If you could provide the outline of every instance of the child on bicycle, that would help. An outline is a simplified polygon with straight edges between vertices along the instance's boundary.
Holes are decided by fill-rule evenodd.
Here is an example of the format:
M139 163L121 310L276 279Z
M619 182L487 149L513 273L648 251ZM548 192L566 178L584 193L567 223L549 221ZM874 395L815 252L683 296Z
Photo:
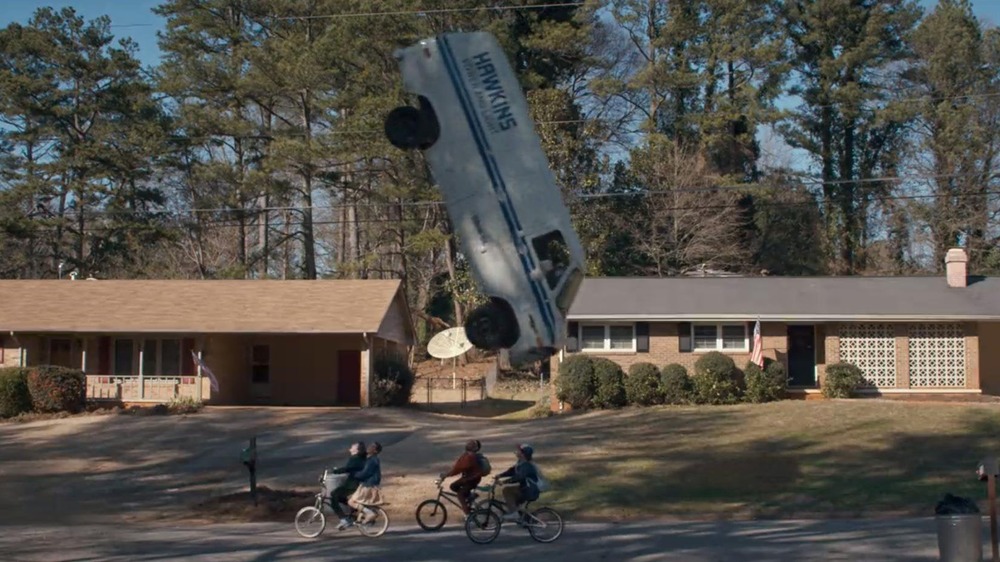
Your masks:
M515 452L518 460L516 464L507 470L497 475L496 479L507 478L507 482L500 488L501 494L505 501L508 510L503 516L504 521L516 521L519 516L519 505L523 502L538 500L540 493L538 486L539 473L532 461L533 455L533 448L529 445L523 444L518 446Z
M357 510L363 510L362 523L367 523L373 520L376 515L373 511L364 506L381 504L383 500L380 488L381 478L380 461L378 457L382 449L381 443L375 442L368 446L366 463L362 471L355 476L360 483L360 485L348 501L348 505Z
M349 499L360 485L360 481L355 477L364 469L367 455L366 448L364 441L359 441L351 445L349 452L350 456L345 465L332 470L332 474L347 474L348 477L345 482L333 490L331 494L331 507L340 519L340 529L345 528L351 523L342 505L347 503Z
M450 471L439 475L439 483L448 477L459 475L461 476L450 484L450 488L457 496L463 512L467 515L470 511L470 493L478 486L486 472L480 461L478 454L481 448L481 443L477 440L471 440L466 443L464 451L456 461Z

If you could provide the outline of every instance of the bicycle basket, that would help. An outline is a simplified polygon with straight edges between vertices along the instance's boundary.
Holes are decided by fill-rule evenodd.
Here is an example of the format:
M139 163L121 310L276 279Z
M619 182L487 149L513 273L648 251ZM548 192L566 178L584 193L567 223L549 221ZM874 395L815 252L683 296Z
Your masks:
M325 480L323 481L324 495L329 496L332 494L333 490L345 483L348 477L348 474L336 474L328 473Z

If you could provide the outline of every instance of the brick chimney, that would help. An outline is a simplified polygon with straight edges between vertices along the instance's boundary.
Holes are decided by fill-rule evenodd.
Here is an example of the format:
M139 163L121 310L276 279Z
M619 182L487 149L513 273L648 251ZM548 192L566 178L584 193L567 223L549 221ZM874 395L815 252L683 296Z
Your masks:
M960 248L952 248L947 253L945 258L947 283L949 287L962 288L967 286L967 268L968 256L964 249Z

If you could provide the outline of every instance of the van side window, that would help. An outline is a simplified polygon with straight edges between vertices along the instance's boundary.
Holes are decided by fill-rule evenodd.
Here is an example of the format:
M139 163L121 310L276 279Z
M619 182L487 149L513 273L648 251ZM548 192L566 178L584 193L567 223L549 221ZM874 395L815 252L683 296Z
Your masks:
M556 288L570 263L570 252L560 231L555 230L533 239L533 246L550 289Z
M584 278L583 274L578 268L574 268L567 274L567 279L556 299L556 303L557 307L564 316L568 315L570 307L581 285Z

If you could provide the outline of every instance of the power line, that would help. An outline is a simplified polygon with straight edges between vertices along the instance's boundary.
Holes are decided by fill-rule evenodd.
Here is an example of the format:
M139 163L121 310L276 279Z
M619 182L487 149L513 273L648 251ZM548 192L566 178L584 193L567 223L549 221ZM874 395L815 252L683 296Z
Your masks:
M308 15L296 16L263 16L268 19L282 21L325 19L337 19L363 17L378 17L408 15L425 15L434 14L491 11L508 11L531 10L560 7L583 7L583 2L558 2L532 5L487 6L468 8L440 8L420 10L406 10L371 12L347 12L335 14ZM152 23L130 23L126 24L111 24L110 27L147 27L159 25Z
M231 207L203 207L173 210L157 210L123 209L115 210L97 209L86 212L89 216L143 214L192 215L204 213L237 213L288 212L312 210L335 210L352 208L429 207L443 206L444 202L439 200L419 200L417 201L341 203L307 206L293 205L257 207L242 209ZM643 190L620 192L574 194L571 198L581 200L645 197L652 195L669 195L689 193L705 193L730 191L739 192L750 192L760 190L782 189L789 186L755 183L753 184L738 184L658 190ZM940 174L916 176L890 176L849 180L832 180L824 182L822 179L803 176L795 178L803 183L826 185L858 184L876 182L924 180L947 178L977 177L982 174ZM879 198L884 200L932 198L939 197L935 194L905 196L901 195L888 195ZM999 193L986 191L981 194L959 194L969 197ZM352 173L379 172L383 170L352 170ZM793 173L788 177L796 177Z
M259 227L258 215L265 210L274 209L225 209L218 212L249 214L247 223L241 224L230 219L199 220L195 226L230 228L254 226L250 228ZM425 220L419 217L391 218L377 218L364 217L351 220L312 220L312 226L359 224L395 224ZM180 223L175 225L155 224L142 224L84 227L83 232L103 232L137 230L154 230L158 228L190 228L190 224ZM711 205L691 205L664 207L656 210L660 212L714 210L745 208L739 203ZM810 207L818 205L816 200L758 203L753 205L756 210L779 208ZM938 198L934 193L922 195L901 195L880 197L879 200L916 200ZM180 219L189 211L155 211L150 214ZM1000 195L1000 191L987 191L977 194L956 195L952 197L975 197ZM298 222L274 220L269 222L270 226L278 227L288 224L298 225ZM444 202L414 202L426 206L442 206ZM63 220L74 221L79 219L79 215L64 215ZM59 227L53 225L35 230L54 231ZM311 207L288 207L283 210L305 210ZM78 228L67 226L62 229L67 231L80 232ZM337 208L335 206L315 206L311 209ZM408 206L404 204L386 204L383 206ZM91 217L100 213L94 211ZM653 192L664 194L671 192ZM626 194L632 196L643 194ZM115 214L110 211L104 214ZM338 205L344 207L350 205Z

